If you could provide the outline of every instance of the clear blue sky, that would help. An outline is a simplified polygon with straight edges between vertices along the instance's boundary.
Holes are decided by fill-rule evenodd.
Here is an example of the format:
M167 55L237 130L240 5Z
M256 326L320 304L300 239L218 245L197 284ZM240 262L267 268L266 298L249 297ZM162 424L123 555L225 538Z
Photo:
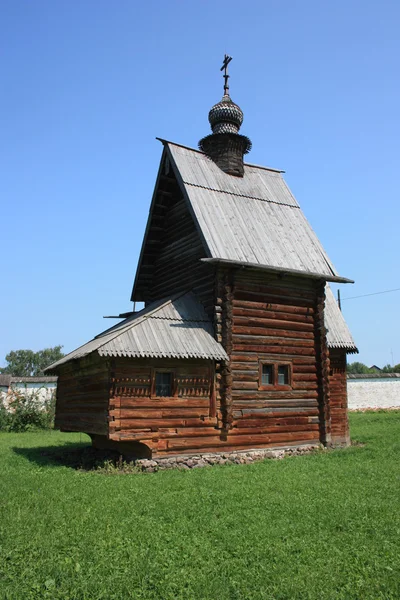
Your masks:
M9 350L23 348L39 349L61 343L67 353L110 325L102 316L132 309L129 299L161 151L156 135L196 148L198 140L209 132L207 111L222 95L221 61L225 51L234 57L230 71L231 96L245 111L242 132L253 140L249 162L285 169L287 181L340 274L356 280L356 285L341 286L342 299L399 287L399 229L400 207L398 186L400 125L399 33L400 4L397 0L367 1L235 1L127 1L3 0L0 4L1 93L0 97L1 227L0 365ZM400 361L399 292L345 301L342 308L360 350L359 361L381 365Z

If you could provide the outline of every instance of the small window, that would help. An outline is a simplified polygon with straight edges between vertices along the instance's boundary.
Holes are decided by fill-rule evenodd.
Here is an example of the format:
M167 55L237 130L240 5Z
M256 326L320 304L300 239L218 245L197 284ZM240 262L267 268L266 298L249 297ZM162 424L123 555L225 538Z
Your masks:
M279 365L278 368L278 385L289 385L289 366L287 365Z
M274 389L281 390L290 388L292 385L292 365L289 363L265 363L260 360L259 367L259 390L269 390Z
M273 365L267 364L263 364L262 367L261 380L261 384L264 385L273 385Z
M155 393L157 397L168 397L172 396L172 372L156 372L155 379Z

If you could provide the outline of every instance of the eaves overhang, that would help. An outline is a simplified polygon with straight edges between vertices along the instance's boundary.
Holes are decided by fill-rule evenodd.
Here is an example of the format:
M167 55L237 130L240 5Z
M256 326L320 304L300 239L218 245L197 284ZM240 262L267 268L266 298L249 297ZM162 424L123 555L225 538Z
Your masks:
M338 276L311 272L285 268L283 267L277 267L255 263L243 263L243 262L226 259L212 258L203 258L201 261L208 264L225 266L240 269L248 269L269 272L283 275L294 275L300 277L315 279L338 283L354 283L354 280Z

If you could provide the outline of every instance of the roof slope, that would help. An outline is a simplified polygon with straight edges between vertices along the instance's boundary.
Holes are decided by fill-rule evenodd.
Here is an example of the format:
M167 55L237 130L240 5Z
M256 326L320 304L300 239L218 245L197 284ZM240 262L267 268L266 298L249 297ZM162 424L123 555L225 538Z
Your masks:
M338 306L331 289L327 284L326 289L325 316L325 325L327 328L327 342L329 348L337 348L346 350L349 353L358 353L357 347L348 328L342 313Z
M95 351L101 356L179 358L193 358L223 360L228 360L228 356L222 346L214 339L212 323L193 293L186 293L151 304L142 311L107 330L92 340L48 367L45 371L52 372L61 365L74 359L81 358Z
M268 268L276 268L309 275L316 275L333 281L339 278L338 274L285 182L280 171L245 164L243 179L226 174L202 152L164 141L179 182L185 192L208 254L211 259L220 259Z

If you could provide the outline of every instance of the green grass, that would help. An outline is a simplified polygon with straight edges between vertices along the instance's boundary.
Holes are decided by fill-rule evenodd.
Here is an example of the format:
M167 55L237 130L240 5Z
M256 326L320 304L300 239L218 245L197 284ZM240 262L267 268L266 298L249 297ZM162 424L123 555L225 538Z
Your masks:
M252 464L183 471L166 471L158 473L108 476L94 472L78 471L53 461L43 448L79 445L80 435L55 432L0 435L0 600L57 599L79 600L88 599L226 600L307 599L400 599L400 411L351 414L352 438L365 444L344 450Z

